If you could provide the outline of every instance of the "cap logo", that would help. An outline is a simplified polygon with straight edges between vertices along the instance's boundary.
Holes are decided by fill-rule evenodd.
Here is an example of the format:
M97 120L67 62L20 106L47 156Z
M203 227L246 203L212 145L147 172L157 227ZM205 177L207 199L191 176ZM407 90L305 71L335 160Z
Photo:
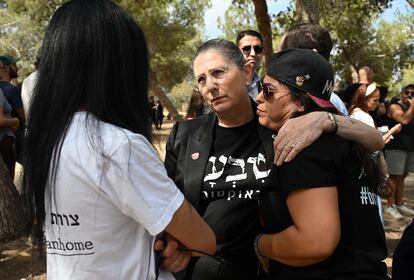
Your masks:
M334 86L333 81L329 80L327 80L323 89L321 93L323 95L327 93L331 93L333 90Z
M308 74L304 76L297 76L296 79L296 85L301 87L303 85L304 81L310 79L310 75Z

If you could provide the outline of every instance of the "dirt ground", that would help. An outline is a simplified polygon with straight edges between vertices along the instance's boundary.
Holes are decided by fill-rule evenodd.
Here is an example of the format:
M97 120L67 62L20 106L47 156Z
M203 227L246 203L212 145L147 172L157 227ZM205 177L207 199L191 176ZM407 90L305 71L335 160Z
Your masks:
M3 244L0 244L0 280L46 280L45 272L46 270L45 257L38 250L34 250L28 245L27 238L23 238ZM385 260L391 273L392 258L393 252L401 237L403 231L407 224L411 221L412 217L405 217L401 220L392 219L389 215L384 214L386 236L388 251L388 258ZM172 122L167 120L161 130L154 130L155 134L154 144L158 151L161 159L163 159L165 154L164 149L165 141L169 133L172 126ZM410 207L414 208L414 174L410 174L405 181L406 186L405 191L405 204ZM16 185L19 185L21 178L20 172L16 172Z

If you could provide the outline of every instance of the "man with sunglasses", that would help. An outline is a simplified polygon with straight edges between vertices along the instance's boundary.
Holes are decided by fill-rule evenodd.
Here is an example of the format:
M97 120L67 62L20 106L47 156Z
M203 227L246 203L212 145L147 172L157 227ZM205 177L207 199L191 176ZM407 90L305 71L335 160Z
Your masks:
M396 219L402 219L402 214L412 216L414 215L414 211L403 204L403 198L404 180L408 173L409 172L414 172L414 84L410 84L402 88L399 100L390 104L387 114L389 118L389 122L388 126L391 127L398 123L402 123L402 128L401 132L394 135L394 139L389 142L385 147L385 153L389 176L389 184L393 191L387 201L387 205L384 211Z
M246 65L251 65L253 69L252 74L251 80L249 84L248 94L255 102L257 96L259 92L257 85L258 82L260 82L260 78L257 72L260 67L262 57L263 49L263 40L261 35L259 32L252 30L245 30L238 33L236 40L236 44L242 52L244 57L246 61Z

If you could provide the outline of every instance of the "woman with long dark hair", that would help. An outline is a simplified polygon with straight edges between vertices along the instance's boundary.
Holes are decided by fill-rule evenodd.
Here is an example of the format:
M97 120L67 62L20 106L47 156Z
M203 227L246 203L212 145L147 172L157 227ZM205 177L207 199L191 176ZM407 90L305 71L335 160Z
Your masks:
M383 261L387 255L384 232L378 211L377 196L387 192L383 189L385 178L374 159L357 144L340 138L334 135L324 134L290 162L280 166L273 166L268 185L261 194L260 209L264 224L264 234L257 236L254 242L256 253L269 274L270 279L387 279L386 266ZM315 111L322 111L331 119L334 127L338 121L332 113L337 111L329 99L334 77L332 66L320 55L312 50L298 49L287 49L273 55L263 82L263 91L257 96L259 123L277 132L291 116L305 115Z
M41 51L41 60L29 118L24 180L26 201L28 205L30 221L35 221L35 236L41 240L43 226L45 231L47 256L47 279L154 279L159 271L159 259L152 248L157 236L164 231L181 242L185 248L212 254L215 250L215 238L212 231L188 203L167 175L163 166L151 144L151 131L149 121L150 109L148 103L148 52L143 32L130 16L111 1L101 0L74 0L66 3L55 12L47 28ZM172 274L162 272L157 279L172 279Z

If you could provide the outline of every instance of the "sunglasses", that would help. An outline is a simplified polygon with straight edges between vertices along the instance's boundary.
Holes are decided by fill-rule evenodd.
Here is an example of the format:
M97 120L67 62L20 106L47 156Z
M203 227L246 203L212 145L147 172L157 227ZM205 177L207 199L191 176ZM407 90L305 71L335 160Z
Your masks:
M274 92L270 91L268 84L267 84L262 81L258 81L257 83L257 87L259 94L262 90L263 92L263 96L266 101L268 101L273 97L273 93Z
M247 45L243 47L242 48L243 53L247 55L250 54L251 50L252 46L253 48L255 53L257 54L261 54L263 50L263 46L258 45L250 46L252 45Z
M406 91L403 93L407 96L414 96L414 91L408 91L410 90Z

